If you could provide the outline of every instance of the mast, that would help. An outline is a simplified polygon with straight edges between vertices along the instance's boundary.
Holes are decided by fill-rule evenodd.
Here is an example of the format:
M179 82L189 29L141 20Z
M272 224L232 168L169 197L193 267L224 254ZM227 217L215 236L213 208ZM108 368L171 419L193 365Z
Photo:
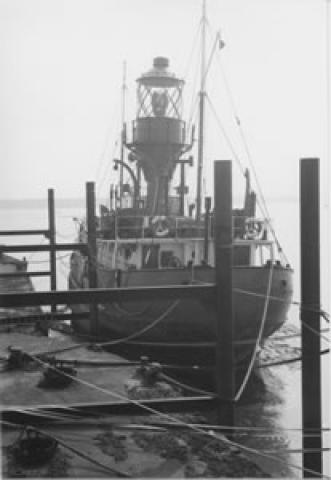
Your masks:
M120 161L121 159L120 168L120 187L119 191L120 201L120 208L122 208L123 185L124 167L123 168L124 156L124 141L125 119L125 107L126 85L126 63L124 60L123 65L123 71L122 90L122 94L121 117L121 123L122 127L121 132L121 140Z
M200 220L201 214L201 198L202 176L203 161L204 147L204 118L205 96L206 95L205 88L205 82L206 78L205 71L205 61L206 39L206 0L203 0L202 13L202 19L201 48L201 74L200 81L199 104L199 126L198 149L197 181L197 192L196 215L196 221Z

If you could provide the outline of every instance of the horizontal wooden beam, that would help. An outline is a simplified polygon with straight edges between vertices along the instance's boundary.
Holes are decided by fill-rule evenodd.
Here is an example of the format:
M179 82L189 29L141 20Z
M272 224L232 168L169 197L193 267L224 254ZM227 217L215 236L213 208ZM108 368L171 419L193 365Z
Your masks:
M0 273L0 278L4 278L9 277L9 278L16 277L35 277L48 276L50 275L50 271L35 271L31 272L23 271L18 271L16 272Z
M36 407L1 407L0 416L1 420L20 424L25 423L37 425L54 421L54 417L46 418L47 413L62 415L71 415L79 417L110 415L150 415L152 412L147 408L156 410L163 413L185 412L197 410L201 411L204 410L210 411L216 404L216 396L197 396L195 397L181 397L166 399L155 399L143 400L131 402L127 401L85 403L61 405L48 405Z
M29 235L43 235L47 236L49 232L47 229L41 229L37 230L1 230L0 232L0 236L17 236L24 235L22 236Z
M163 286L149 287L88 289L39 292L11 293L0 294L0 307L5 308L23 306L42 306L54 304L76 304L109 303L127 301L136 301L144 299L166 300L198 297L203 299L208 302L216 300L215 295L215 287L211 285L182 285L180 286Z
M29 315L23 315L9 316L4 318L0 318L0 326L13 324L21 322L24 323L32 322L49 321L79 320L88 318L89 312L80 312L66 313L58 312L54 313L48 312L50 313L42 313L34 315L33 314Z
M6 252L10 253L21 252L49 252L53 248L58 251L87 250L87 245L83 243L64 243L60 244L55 244L54 246L37 244L8 245L0 245L0 253Z

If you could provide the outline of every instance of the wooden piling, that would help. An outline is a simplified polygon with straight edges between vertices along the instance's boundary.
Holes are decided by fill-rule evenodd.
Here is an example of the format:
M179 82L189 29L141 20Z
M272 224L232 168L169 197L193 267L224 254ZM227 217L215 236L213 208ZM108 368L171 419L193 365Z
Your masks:
M302 356L302 411L303 433L303 449L317 449L313 452L303 453L303 467L315 471L316 476L309 472L304 472L304 477L319 477L322 472L322 464L321 409L321 374L320 351L320 274L319 201L319 159L307 158L300 161L300 217L301 223L300 227L301 239L301 301L302 305L301 314ZM315 436L310 436L313 428Z
M233 400L235 392L235 385L234 352L233 348L234 336L233 306L232 293L232 165L231 161L216 161L214 168L214 195L215 201L214 224L215 246L216 292L217 315L216 360L216 386L219 403L218 415L220 424L234 426L234 405Z
M204 228L204 260L205 264L208 264L209 256L209 239L210 219L211 199L211 197L205 197L205 207Z
M95 190L95 186L94 182L86 182L86 208L87 230L88 260L88 266L89 288L97 288L97 253L96 230L96 213ZM96 336L98 335L98 306L94 303L89 306L90 312L90 331L91 335Z
M48 235L50 250L49 249L50 269L50 287L51 291L56 291L57 287L56 257L56 247L55 249L56 241L56 235L55 212L54 189L48 189L48 224L49 228ZM57 309L56 304L52 304L51 309L52 313L55 313Z

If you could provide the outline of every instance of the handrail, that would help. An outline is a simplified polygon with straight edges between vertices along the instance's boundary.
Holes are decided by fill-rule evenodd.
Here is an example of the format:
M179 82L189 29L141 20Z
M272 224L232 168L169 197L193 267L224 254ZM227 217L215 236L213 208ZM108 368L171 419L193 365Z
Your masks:
M233 215L233 237L236 242L245 240L247 245L252 245L252 243L256 243L268 245L273 243L264 238L264 232L268 230L268 225L265 220L257 218L253 218L242 215ZM153 233L153 226L150 221L152 217L144 215L126 215L120 217L114 216L116 227L116 236L118 239L127 238L125 232L129 238L141 239L148 238L162 238ZM205 228L203 223L190 222L187 218L179 216L171 217L170 223L168 217L164 217L169 224L168 229L170 234L170 238L174 237L177 239L184 238L203 238ZM209 222L209 229L208 236L210 240L214 237L213 226L212 222ZM104 229L98 229L99 233L112 231L106 228ZM251 223L253 230L249 230ZM130 222L134 219L134 225ZM168 234L164 238L169 238ZM148 224L145 223L148 218ZM214 216L211 213L211 218Z

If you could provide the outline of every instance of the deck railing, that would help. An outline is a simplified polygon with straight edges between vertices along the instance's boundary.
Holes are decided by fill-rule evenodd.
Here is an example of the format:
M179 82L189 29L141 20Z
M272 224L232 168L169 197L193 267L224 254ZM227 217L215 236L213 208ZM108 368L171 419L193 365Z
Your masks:
M115 215L111 217L102 217L99 233L104 235L104 238L114 239L139 238L205 238L205 226L203 222L199 223L187 219L183 217L174 217L156 216L151 218L146 216L139 215L117 216ZM233 239L252 240L267 240L267 221L261 219L244 216L233 215L232 220L232 225ZM208 238L214 238L214 228L213 215L211 215L208 224Z

